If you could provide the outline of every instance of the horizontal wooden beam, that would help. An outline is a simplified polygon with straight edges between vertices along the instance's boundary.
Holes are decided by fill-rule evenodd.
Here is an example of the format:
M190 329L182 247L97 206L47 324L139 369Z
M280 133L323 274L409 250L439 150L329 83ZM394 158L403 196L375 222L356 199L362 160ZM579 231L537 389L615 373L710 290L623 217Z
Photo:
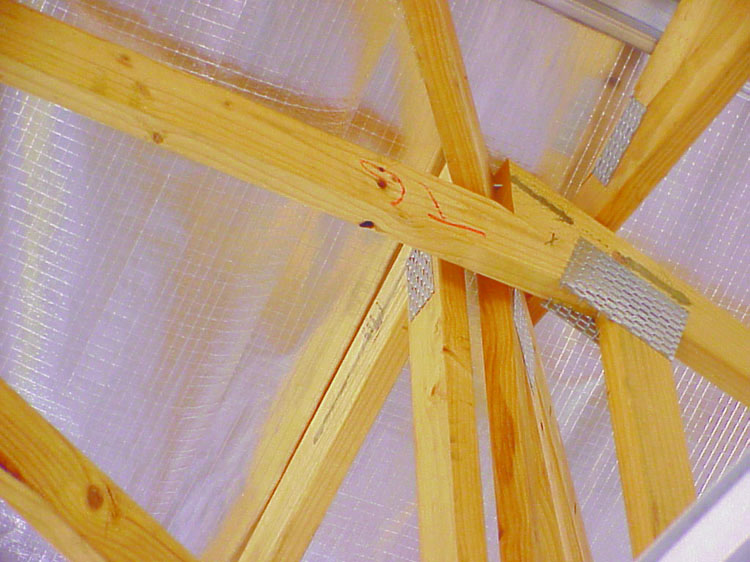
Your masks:
M583 182L574 183L571 188L573 202L613 231L617 230L635 211L697 137L712 121L742 84L742 76L750 77L747 41L748 31L737 27L743 18L732 17L739 9L737 3L706 0L682 0L636 84L633 97L648 109L643 119L607 186L592 174ZM536 323L545 313L538 298L531 298L528 302ZM734 29L731 41L724 41L723 35L728 31L720 26ZM575 168L586 170L590 168L591 154L584 153L589 162ZM601 144L589 138L584 146Z
M670 361L624 328L603 316L599 316L600 344L615 442L633 553L637 557L695 498L695 491L687 448Z
M244 180L258 184L366 228L372 228L466 268L541 297L553 298L583 310L577 299L558 285L577 238L585 237L607 253L627 263L638 274L680 296L689 313L688 325L677 353L679 358L746 405L750 405L750 355L745 352L750 333L741 323L669 273L520 168L514 173L534 200L540 216L552 213L546 232L496 203L305 125L209 83L92 36L8 0L0 0L0 81L63 105L106 124L155 143Z
M4 473L0 485L0 495L55 545L63 544L63 552L82 556L82 560L96 560L95 552L105 560L134 562L148 560L192 562L197 561L185 548L168 534L166 530L66 439L4 381L0 378L0 472Z
M597 248L664 293L687 310L689 314L686 327L677 351L677 357L746 405L750 405L750 356L744 351L750 338L750 330L725 310L718 307L697 291L633 248L619 237L560 195L547 189L536 177L511 163L515 211L517 216L535 225L552 247L571 248L580 237L592 242ZM539 204L542 193L544 204Z

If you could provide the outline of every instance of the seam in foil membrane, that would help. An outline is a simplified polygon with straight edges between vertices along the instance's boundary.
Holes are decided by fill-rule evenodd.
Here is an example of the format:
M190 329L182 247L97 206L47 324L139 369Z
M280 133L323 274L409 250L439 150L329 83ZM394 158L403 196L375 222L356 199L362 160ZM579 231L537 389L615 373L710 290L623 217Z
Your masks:
M593 170L593 175L606 186L611 178L641 121L647 107L633 97L630 101L598 159Z
M561 280L561 285L603 313L611 320L620 324L670 359L674 357L688 318L688 312L671 298L581 237L576 244Z
M550 299L541 303L547 311L551 312L578 331L582 333L594 342L597 343L599 339L599 331L594 318L573 309L559 302Z
M413 249L409 255L406 262L406 274L407 284L409 321L413 320L414 318L429 300L435 291L431 256L423 251Z
M515 328L519 338L521 348L527 376L531 387L535 388L535 379L536 357L533 341L532 329L525 308L525 299L523 293L517 289L514 289L513 315Z

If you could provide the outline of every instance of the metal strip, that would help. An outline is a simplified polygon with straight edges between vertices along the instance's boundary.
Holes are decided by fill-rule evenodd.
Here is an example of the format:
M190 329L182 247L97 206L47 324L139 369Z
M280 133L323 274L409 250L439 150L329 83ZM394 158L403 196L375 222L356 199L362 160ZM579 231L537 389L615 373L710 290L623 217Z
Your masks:
M522 292L514 288L514 297L513 312L515 328L519 338L527 376L531 387L534 388L535 384L536 356L533 340L532 328L526 310L525 298Z
M543 301L542 305L547 311L551 312L578 331L585 335L594 342L598 342L599 338L599 331L594 318L573 309L559 302L551 300Z
M647 107L632 97L630 102L617 124L604 149L600 155L593 170L593 175L606 186L611 178L641 121Z
M667 295L600 250L591 243L581 238L576 245L561 280L561 285L603 313L611 320L620 324L654 348L670 358L674 357L688 319L688 311Z
M434 279L432 265L432 259L430 255L422 251L413 249L408 257L405 265L407 284L409 321L413 320L418 313L429 300L435 291L434 286Z

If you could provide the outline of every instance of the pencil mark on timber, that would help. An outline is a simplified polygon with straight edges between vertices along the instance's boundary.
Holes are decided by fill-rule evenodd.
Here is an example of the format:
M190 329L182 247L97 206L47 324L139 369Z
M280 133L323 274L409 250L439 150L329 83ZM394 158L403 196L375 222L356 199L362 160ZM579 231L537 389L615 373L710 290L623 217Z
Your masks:
M396 199L390 202L391 205L396 206L402 202L406 193L405 187L400 177L381 166L375 163L362 158L359 162L366 174L373 178L380 189L384 189L388 187L391 182L395 184L400 193Z
M549 201L544 197L536 192L522 181L518 176L512 174L511 178L514 184L531 197L557 215L558 219L559 220L568 224L575 224L572 218L560 208Z
M92 484L88 487L87 492L87 502L90 508L95 511L99 509L102 505L104 501L101 491L97 486Z
M559 239L553 231L550 240L546 241L544 245L548 245L553 246L556 241L559 240Z
M384 322L384 308L376 299L371 307L364 320L362 326L362 338L366 343L373 338ZM349 382L356 369L349 369L339 389L330 406L328 407L323 420L320 426L313 436L313 445L317 444L321 436L327 425L328 421L340 398L343 394ZM356 357L353 362L354 366L358 364L361 357L366 348L365 343L359 345Z
M152 139L155 144L160 144L164 141L164 137L158 132L154 132L152 135Z
M670 296L678 303L682 305L688 306L692 304L686 295L680 291L672 287L663 281L646 268L631 258L623 255L618 251L613 251L612 256L615 261L627 267L659 288Z
M384 318L384 310L381 304L377 301L375 301L372 306L370 313L367 316L363 325L364 329L363 334L364 339L368 341L373 337L383 324Z
M327 408L323 421L313 437L313 445L317 444L323 432L326 428L329 419L339 400L347 386L350 378L354 371L350 369L346 375L341 385L341 386L333 400L331 406Z
M129 55L125 53L121 53L116 57L117 62L128 68L133 68L132 60L131 59Z
M121 517L122 514L119 505L111 488L108 484L105 484L105 488L110 500L110 509L111 519L115 520Z
M435 207L438 212L439 216L436 216L429 212L427 216L441 223L457 228L462 229L476 233L486 238L486 233L483 231L467 225L453 222L448 220L442 211L438 202L428 187L424 184L420 184L427 192Z

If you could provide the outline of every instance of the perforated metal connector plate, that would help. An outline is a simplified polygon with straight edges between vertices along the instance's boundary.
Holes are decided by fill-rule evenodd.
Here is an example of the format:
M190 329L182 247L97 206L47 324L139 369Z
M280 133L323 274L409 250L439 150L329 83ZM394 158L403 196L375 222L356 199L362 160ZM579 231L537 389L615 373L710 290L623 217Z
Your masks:
M422 251L414 249L410 253L405 265L407 282L409 319L412 320L418 313L435 292L434 285L434 278L432 266L432 259L430 255Z
M688 319L688 312L670 297L617 261L584 239L579 238L561 280L561 285L603 313L611 320L623 326L657 350L670 358L674 357Z
M521 291L514 289L514 299L513 312L515 328L520 341L521 348L528 379L531 387L534 388L535 384L536 366L536 358L533 340L532 328L526 310L525 297Z
M598 342L599 336L599 331L594 318L573 309L561 303L551 300L547 300L542 303L542 307L551 312L577 330L585 335L594 342Z
M598 159L593 170L593 175L605 185L608 184L623 155L640 123L647 108L633 97L621 117Z

